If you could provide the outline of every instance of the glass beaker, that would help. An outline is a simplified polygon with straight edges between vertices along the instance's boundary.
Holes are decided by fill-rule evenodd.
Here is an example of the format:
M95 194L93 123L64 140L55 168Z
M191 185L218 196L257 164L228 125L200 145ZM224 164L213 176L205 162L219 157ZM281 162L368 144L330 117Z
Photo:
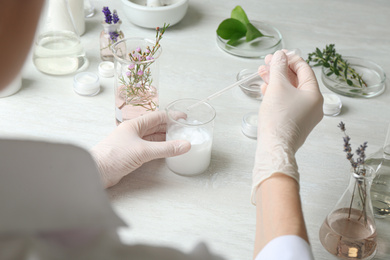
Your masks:
M365 167L365 175L359 175L352 171L350 179L349 185L331 212L327 216L320 229L319 234L320 241L325 249L332 254L342 259L370 259L376 254L377 239L376 226L372 208L370 193L370 189L375 170L370 167Z
M371 193L371 197L375 216L378 218L390 217L390 123L389 125L385 141L382 149L371 155L366 159L366 164L371 166L376 170L376 174L372 184Z
M175 173L180 175L189 176L200 174L207 170L210 163L213 135L214 121L216 114L215 110L208 102L203 102L196 104L200 100L192 99L180 99L169 104L166 108L166 112L168 116L166 135L166 140L186 140L192 143L190 151L182 155L166 158L166 162L169 169ZM188 109L191 105L195 105L192 108Z
M86 68L88 66L88 62L84 48L77 33L70 11L70 7L67 0L49 0L46 4L42 20L40 21L39 32L35 42L35 46L33 54L33 62L37 69L44 73L51 75L67 75Z
M115 60L115 80L114 84L115 102L115 107L116 123L119 124L125 120L129 120L150 112L158 110L159 104L159 97L158 93L159 87L159 58L162 51L161 45L156 46L154 41L147 39L133 37L135 38L126 38L117 42L111 47Z

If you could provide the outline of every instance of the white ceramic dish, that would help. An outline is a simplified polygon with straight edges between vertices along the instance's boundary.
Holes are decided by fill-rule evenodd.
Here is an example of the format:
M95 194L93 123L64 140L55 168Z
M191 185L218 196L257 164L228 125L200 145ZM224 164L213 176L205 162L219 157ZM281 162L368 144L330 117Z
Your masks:
M123 10L125 14L129 21L138 26L147 28L151 28L162 27L164 23L172 25L176 24L182 20L186 13L188 8L188 0L161 0L162 6L155 6L153 7L147 6L147 0L122 0Z

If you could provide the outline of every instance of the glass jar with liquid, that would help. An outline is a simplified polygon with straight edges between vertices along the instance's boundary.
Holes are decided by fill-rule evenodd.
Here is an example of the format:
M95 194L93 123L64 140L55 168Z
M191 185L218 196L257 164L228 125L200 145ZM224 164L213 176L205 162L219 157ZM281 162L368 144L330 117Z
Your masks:
M67 0L50 0L46 2L45 10L41 22L40 20L39 32L35 42L35 46L33 54L33 62L37 69L42 72L51 75L65 75L73 73L77 71L82 70L88 66L88 62L84 48L82 45L75 26L70 10L69 4Z
M378 151L368 157L366 161L366 164L374 168L376 172L375 177L372 184L371 192L371 196L375 217L380 218L390 218L390 123L389 125L386 138L383 147Z

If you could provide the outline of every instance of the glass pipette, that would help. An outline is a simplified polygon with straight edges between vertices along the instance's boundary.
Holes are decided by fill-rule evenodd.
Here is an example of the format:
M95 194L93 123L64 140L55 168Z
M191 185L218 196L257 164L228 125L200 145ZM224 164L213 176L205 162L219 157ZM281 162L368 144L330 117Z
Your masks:
M189 110L194 107L200 104L201 103L209 101L219 96L225 92L233 88L250 80L260 75L256 72L232 84L225 88L218 91L204 99L201 100L187 107L187 110ZM300 55L300 50L298 49L294 49L292 50L287 52L285 56L289 57L295 54Z

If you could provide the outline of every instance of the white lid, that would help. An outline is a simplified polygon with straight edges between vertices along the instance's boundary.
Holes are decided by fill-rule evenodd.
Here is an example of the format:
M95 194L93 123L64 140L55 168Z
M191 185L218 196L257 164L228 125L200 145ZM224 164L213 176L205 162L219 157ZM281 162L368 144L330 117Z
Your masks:
M100 89L100 86L99 77L96 73L88 72L83 72L76 74L74 77L74 90L77 94L87 96L93 96L99 93Z
M324 99L323 108L324 115L329 116L335 116L339 114L341 110L342 104L341 100L338 95L330 93L324 93L322 94Z
M100 63L98 68L99 74L100 76L105 77L113 77L114 75L114 63L110 61L104 61Z
M245 135L250 138L257 139L258 118L258 116L257 112L251 112L247 114L246 113L243 117L242 124L242 131L244 134Z

